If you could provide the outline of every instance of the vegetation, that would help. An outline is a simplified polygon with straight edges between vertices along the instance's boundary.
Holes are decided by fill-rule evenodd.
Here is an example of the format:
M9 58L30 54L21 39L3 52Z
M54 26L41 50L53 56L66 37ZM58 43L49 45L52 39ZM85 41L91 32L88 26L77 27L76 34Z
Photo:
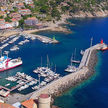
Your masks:
M6 22L12 22L10 17L7 15L7 17L5 19Z
M35 7L32 11L32 12L42 14L44 13L45 14L49 17L49 15L51 19L52 18L59 20L61 16L61 14L63 14L67 12L70 13L75 13L79 11L84 11L89 12L89 11L91 12L102 9L103 10L108 9L108 3L105 4L107 5L103 5L104 2L108 2L107 0L33 0L34 2Z

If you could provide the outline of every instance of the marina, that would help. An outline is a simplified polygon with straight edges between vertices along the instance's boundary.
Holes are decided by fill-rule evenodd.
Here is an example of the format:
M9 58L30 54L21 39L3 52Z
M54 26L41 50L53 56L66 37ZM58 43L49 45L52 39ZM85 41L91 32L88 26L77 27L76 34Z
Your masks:
M36 98L40 93L45 92L50 92L50 94L54 94L57 93L58 90L61 85L69 84L67 83L71 81L73 82L75 79L75 81L79 79L80 78L84 77L88 72L89 70L88 66L90 57L91 57L93 51L95 50L99 50L101 49L104 44L105 46L104 42L103 44L98 44L91 47L85 50L80 64L78 68L73 72L69 74L62 77L61 78L60 74L58 74L56 73L56 69L55 67L55 71L52 71L48 66L48 58L47 61L47 67L42 67L44 66L38 67L33 71L38 77L38 79L36 79L24 73L18 72L17 72L15 76L10 76L6 78L7 81L16 82L17 84L9 89L9 88L6 87L10 86L10 83L5 84L5 87L2 86L1 89L1 93L0 95L4 97L6 97L12 92L15 90L18 90L20 92L24 90L25 90L30 87L32 90L36 90L31 94L34 94L30 97L32 98ZM72 63L72 58L70 59L71 63ZM42 80L39 79L41 78ZM6 95L3 95L4 94Z
M99 50L103 47L102 46L106 45L103 43L104 44L99 43L99 44L89 47L91 48L86 49L82 58L81 62L77 71L68 75L67 75L63 77L58 78L60 79L55 80L49 84L45 86L45 87L37 91L35 91L31 97L32 99L36 99L41 93L49 93L53 95L56 94L54 95L58 94L63 91L70 87L74 84L80 82L85 79L86 79L86 76L88 76L92 74L92 72L90 72L91 68L93 68L94 65L90 66L89 66L91 63L90 64L91 60L90 58L94 57L95 60L95 58L96 52L93 52Z

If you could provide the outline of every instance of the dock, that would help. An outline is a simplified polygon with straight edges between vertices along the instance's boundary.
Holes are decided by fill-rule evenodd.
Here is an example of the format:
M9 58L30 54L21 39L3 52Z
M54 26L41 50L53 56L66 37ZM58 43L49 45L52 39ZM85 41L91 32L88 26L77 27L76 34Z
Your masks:
M46 36L38 35L34 34L22 33L22 32L18 34L25 36L29 36L34 37L44 43L49 43L56 44L60 42L55 39L50 38Z
M38 98L38 96L42 93L48 93L53 95L64 91L64 90L73 86L88 78L91 74L92 72L90 71L94 69L94 65L92 65L96 63L91 63L92 62L97 62L95 61L96 57L96 53L98 49L99 50L101 49L104 44L105 46L104 42L103 44L99 44L89 47L91 48L86 49L83 56L80 64L78 69L75 73L71 73L63 77L58 78L60 79L55 80L44 87L32 93L32 96L30 98L34 99ZM91 67L90 67L90 63L91 65ZM93 69L89 69L91 68L92 68ZM94 59L91 59L92 58Z

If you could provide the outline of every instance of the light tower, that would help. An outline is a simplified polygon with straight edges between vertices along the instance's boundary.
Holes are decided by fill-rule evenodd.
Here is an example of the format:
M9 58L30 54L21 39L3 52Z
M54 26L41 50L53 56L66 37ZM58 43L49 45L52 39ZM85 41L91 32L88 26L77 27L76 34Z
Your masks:
M51 96L47 94L41 94L38 99L38 108L50 108Z

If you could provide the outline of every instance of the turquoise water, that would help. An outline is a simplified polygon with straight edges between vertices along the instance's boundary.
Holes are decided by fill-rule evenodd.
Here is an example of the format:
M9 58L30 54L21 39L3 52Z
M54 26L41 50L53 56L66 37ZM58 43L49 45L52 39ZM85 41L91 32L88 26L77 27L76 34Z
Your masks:
M102 53L99 52L98 55L98 62L95 68L95 72L96 71L94 75L86 81L82 83L74 88L70 89L69 91L65 93L61 96L56 98L54 104L58 106L60 106L60 108L108 108L108 101L107 103L108 97L108 68L107 63L108 57L108 53L107 51ZM83 33L83 37L86 34L90 35L94 37L94 42L98 42L100 38L103 38L106 43L108 43L108 36L107 38L108 33L107 28L108 18L99 18L101 19L96 19L78 20L74 20L75 24L77 21L78 27L74 27L73 26L74 30L77 30L81 36Z
M107 42L108 44L108 18L98 18L96 19L74 19L68 20L71 22L77 24L74 26L66 25L72 32L73 33L69 34L58 32L45 31L37 33L39 34L47 36L53 38L53 35L55 35L56 39L60 41L60 43L55 45L56 44L44 44L37 40L33 41L22 46L20 46L20 50L14 52L10 52L8 56L12 58L21 57L23 61L23 65L21 66L8 71L2 72L0 74L1 77L0 82L1 85L4 85L8 83L5 79L7 77L13 75L15 75L18 71L23 72L30 75L35 78L38 79L37 75L33 73L33 70L39 66L40 66L41 62L41 56L43 59L43 65L46 65L46 57L48 53L48 55L53 69L56 63L57 71L58 74L59 72L61 76L68 74L69 73L64 72L64 70L70 62L70 58L75 48L77 49L77 53L76 57L81 60L80 50L83 49L83 50L89 47L90 45L90 38L92 37L94 38L93 43L94 44L99 43L101 38L103 38L106 44ZM108 76L107 72L108 68L107 65L108 51L101 53L100 51L98 54L99 58L98 63L96 67L96 73L86 82L85 82L79 86L78 86L73 89L71 89L62 96L59 97L55 99L55 105L57 105L63 108L108 108L108 102L107 104L108 96ZM29 88L25 90L21 92L21 93L25 94L32 91L31 88ZM9 50L8 46L5 50ZM13 46L12 44L10 47ZM18 42L14 43L17 44L17 43ZM14 85L16 84L11 84Z

